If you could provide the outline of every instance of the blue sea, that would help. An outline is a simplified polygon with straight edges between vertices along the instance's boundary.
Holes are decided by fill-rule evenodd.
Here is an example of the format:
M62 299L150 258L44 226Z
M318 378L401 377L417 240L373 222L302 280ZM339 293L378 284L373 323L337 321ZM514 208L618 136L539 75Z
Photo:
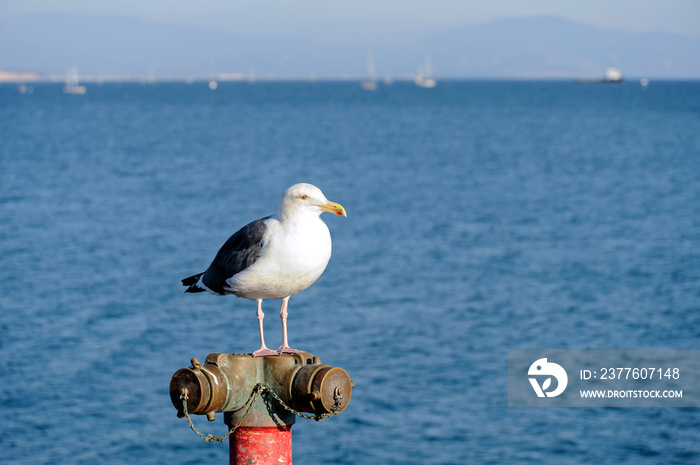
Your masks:
M24 95L11 85L0 85L0 354L1 462L11 464L222 464L228 461L228 444L202 442L177 415L167 392L173 372L212 352L252 352L259 344L254 301L184 292L179 280L205 269L227 237L249 221L275 213L283 189L297 182L312 182L347 210L348 218L323 215L333 236L333 255L324 275L310 288L289 300L289 343L347 371L356 384L349 407L338 416L319 422L299 418L292 431L296 464L639 464L700 464L700 408L508 408L507 354L514 349L700 349L700 82L628 82L618 85L583 85L572 82L443 81L431 90L400 82L368 93L352 82L221 83L214 92L204 83L88 84L86 96L64 95L59 84L36 84ZM271 347L280 344L279 301L264 301L266 336ZM206 433L225 433L221 414L215 423L196 416L196 425Z

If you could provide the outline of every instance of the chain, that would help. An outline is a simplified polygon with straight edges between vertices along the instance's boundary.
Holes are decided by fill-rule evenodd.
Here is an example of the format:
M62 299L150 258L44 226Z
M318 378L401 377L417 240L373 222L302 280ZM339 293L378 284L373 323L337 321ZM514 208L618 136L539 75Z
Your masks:
M240 420L223 436L216 436L211 434L205 435L196 428L188 412L187 405L188 396L186 388L182 388L180 398L183 404L183 411L191 429L202 438L206 442L223 442L232 434L236 431L247 417L252 406L261 394L267 394L278 402L280 406L291 413L300 417L320 421L327 417L335 415L342 407L342 394L337 393L334 397L337 402L331 407L332 413L326 413L313 415L300 412L287 405L272 389L265 385L261 384L256 384L251 393L245 405L245 410Z
M325 418L335 415L342 406L342 395L335 395L336 403L331 407L332 413L314 414L316 415L302 413L290 407L270 388L259 384L255 386L260 386L265 394L268 394L278 402L282 408L302 418L313 419L317 421L321 421Z
M196 428L187 410L187 388L182 388L180 397L183 403L183 411L191 429L205 441L210 442L218 441L223 443L226 439L238 429L247 416L253 404L262 391L262 385L257 384L252 391L246 403L245 411L238 423L234 426L223 436L215 436L211 434L205 435Z

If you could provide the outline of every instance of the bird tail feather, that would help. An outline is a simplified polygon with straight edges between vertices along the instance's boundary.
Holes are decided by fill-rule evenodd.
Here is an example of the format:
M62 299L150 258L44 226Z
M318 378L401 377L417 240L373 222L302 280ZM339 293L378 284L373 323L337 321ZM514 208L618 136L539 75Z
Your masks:
M183 286L188 286L185 292L188 293L192 293L203 292L206 290L196 286L200 278L204 274L203 272L198 274L185 278L181 281Z

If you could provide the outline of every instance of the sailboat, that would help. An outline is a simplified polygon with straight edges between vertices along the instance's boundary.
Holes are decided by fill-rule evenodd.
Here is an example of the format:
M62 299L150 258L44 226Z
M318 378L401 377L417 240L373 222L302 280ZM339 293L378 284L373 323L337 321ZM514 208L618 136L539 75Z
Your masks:
M608 83L621 83L623 80L621 72L617 69L613 67L609 67L606 71L604 81Z
M376 72L372 53L368 53L367 58L368 80L362 82L362 89L369 91L376 91L378 87L376 76Z
M623 82L623 78L621 73L618 69L613 67L610 67L606 69L605 75L602 79L598 78L592 79L580 79L578 82L582 84L618 84Z
M424 88L434 88L437 84L436 80L432 76L432 67L430 57L426 57L424 67L420 68L418 74L414 80L414 83L418 86Z
M74 66L68 74L66 79L66 83L63 88L63 92L67 94L78 95L84 95L86 92L86 87L79 84L79 79L77 70Z

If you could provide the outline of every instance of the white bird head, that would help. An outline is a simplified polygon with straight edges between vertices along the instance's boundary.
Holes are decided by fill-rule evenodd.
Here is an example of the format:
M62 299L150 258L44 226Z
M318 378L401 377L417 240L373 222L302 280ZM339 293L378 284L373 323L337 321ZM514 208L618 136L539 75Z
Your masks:
M315 212L319 215L325 211L333 213L339 216L347 216L345 209L339 204L328 200L319 188L311 184L305 183L300 183L292 186L285 190L279 205L278 216L281 220L288 217L301 210Z

